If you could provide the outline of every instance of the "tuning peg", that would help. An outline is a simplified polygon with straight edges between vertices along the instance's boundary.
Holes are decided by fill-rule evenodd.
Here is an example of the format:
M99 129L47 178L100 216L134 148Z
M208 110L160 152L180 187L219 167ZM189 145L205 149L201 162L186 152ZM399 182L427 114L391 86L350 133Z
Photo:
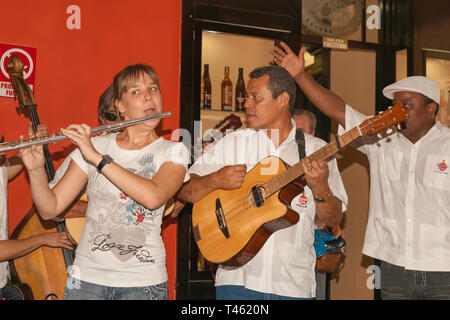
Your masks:
M379 139L382 139L382 134L380 133L378 133L377 136Z
M386 132L388 135L392 133L394 131L392 130L394 129L390 128L386 130Z
M398 130L401 130L402 128L400 123L398 123L397 126Z

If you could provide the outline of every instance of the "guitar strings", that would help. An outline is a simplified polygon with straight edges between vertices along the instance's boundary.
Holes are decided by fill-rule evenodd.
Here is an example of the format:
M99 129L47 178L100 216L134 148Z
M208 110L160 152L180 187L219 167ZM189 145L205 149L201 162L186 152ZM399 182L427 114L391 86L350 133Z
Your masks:
M264 199L268 199L281 189L284 186L290 183L296 179L304 175L300 162L298 162L288 169L282 172L278 175L268 180L264 184L268 189L268 194ZM229 201L230 205L223 209L226 216L231 219L238 214L242 212L242 210L237 210L240 206L244 205L248 205L248 200L250 191L246 193L244 197L240 197L230 202ZM323 147L307 157L313 160L321 159L325 157L328 158L330 155L330 151L332 155L336 149L336 141L333 141ZM294 175L296 177L292 177L292 172L296 172ZM253 186L249 188L250 190Z

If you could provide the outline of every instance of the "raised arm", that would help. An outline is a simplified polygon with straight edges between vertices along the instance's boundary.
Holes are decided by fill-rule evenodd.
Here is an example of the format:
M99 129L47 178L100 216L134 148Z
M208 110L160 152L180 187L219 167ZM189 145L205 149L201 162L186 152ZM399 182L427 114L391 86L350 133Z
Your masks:
M305 47L301 48L297 56L284 42L281 42L280 46L284 49L275 46L270 51L274 58L275 63L285 68L290 73L309 100L326 115L334 119L343 126L345 126L345 102L338 96L329 90L323 87L319 84L306 73L304 63L305 65L304 58Z
M183 183L186 173L186 169L184 165L170 161L163 164L155 175L150 179L134 174L113 161L101 168L101 173L112 183L119 189L138 202L147 208L152 209L158 208L176 193ZM102 154L99 153L92 144L90 138L90 127L84 124L80 125L72 125L65 129L61 129L62 133L69 137L79 148L84 160L95 167L102 161Z
M77 165L72 163L61 181L65 181L66 188L58 188L50 189L44 166L45 164L45 159L42 145L35 145L28 148L21 149L19 153L23 163L28 172L30 183L31 195L36 208L43 219L51 219L62 213L76 197L84 186L87 181L87 176ZM34 137L34 131L29 126L28 133L29 137ZM58 194L54 191L58 190L56 189L65 191Z
M186 168L180 164L172 162L167 162L162 165L152 179L143 178L130 172L114 162L102 168L102 173L115 185L129 196L149 209L154 209L159 207L168 201L176 192L182 186L186 172Z

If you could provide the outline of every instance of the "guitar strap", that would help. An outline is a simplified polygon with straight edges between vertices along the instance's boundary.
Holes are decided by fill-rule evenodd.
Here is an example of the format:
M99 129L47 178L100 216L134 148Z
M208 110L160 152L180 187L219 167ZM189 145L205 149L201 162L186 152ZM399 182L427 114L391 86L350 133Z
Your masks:
M301 129L297 129L296 132L295 138L298 146L299 160L303 159L306 156L305 151L305 139L303 131Z

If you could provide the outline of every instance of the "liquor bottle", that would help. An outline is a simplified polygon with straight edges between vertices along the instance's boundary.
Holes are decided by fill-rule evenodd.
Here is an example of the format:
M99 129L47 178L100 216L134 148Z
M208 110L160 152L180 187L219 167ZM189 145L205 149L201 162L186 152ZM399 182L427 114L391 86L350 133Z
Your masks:
M203 109L204 107L204 80L202 75L201 79L200 90L200 108Z
M232 82L229 77L229 66L225 66L225 73L224 78L221 85L221 93L222 91L221 98L221 109L225 111L232 111L232 105L233 95L232 90L233 92L232 86Z
M211 109L211 98L212 94L211 87L211 82L209 74L209 65L205 63L204 68L203 80L204 84L204 95L203 108L208 110Z
M245 85L243 77L243 68L239 68L239 73L237 82L235 90L235 111L241 112L244 111L244 106L246 91Z

